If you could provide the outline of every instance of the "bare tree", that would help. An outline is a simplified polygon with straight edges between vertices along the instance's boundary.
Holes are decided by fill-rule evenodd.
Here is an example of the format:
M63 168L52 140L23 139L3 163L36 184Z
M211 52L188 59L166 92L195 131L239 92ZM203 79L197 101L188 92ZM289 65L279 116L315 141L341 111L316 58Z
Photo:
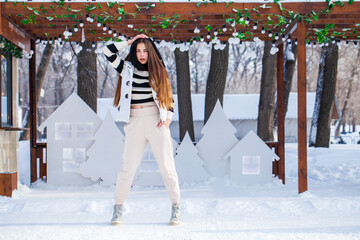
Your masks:
M347 78L348 86L345 97L344 98L340 119L336 125L335 136L339 136L340 134L340 127L345 125L346 123L346 116L350 109L351 111L351 107L349 107L349 103L352 98L354 87L354 82L356 81L356 77L359 73L359 67L360 53L360 49L358 49L358 52L354 62L351 65L351 74L349 78Z
M212 112L218 98L222 106L223 102L223 98L226 81L228 66L229 49L229 45L227 42L224 50L216 50L212 47L211 57L210 70L206 86L205 105L205 111L204 124L206 123Z
M318 81L316 93L316 98L312 120L310 133L309 146L322 147L329 147L330 139L330 128L332 111L334 103L336 86L338 57L338 48L337 44L331 44L328 46L323 46L322 51L319 68Z
M271 55L270 50L272 46L272 42L268 41L264 43L264 52L262 62L262 67L261 86L260 93L259 108L257 126L257 133L260 138L264 141L271 141L274 139L273 134L274 111L275 101L276 77L276 55Z
M54 49L54 44L52 44L48 43L46 46L42 55L40 63L36 73L36 104L38 105L40 97L40 93L43 86L44 81L46 72ZM23 131L20 137L20 140L26 140L30 138L30 132L28 131ZM29 114L26 114L27 117L25 121L25 128L29 128L30 121L29 120Z
M195 141L194 128L193 122L192 107L191 95L190 82L190 77L189 56L189 52L187 51L182 52L177 48L175 51L176 66L177 74L178 103L179 121L180 140L182 140L186 133L188 132L192 141Z
M80 44L83 48L77 56L78 62L77 72L78 80L78 94L96 113L97 109L97 59L96 61L97 56L95 52L95 48L92 46L92 42L86 41Z

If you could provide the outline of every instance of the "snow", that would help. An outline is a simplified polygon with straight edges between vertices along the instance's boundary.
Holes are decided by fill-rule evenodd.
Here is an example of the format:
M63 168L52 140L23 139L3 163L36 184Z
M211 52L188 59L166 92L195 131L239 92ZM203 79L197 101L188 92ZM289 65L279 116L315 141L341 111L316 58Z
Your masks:
M19 190L15 191L12 198L0 197L0 239L158 239L204 239L208 240L219 239L347 239L360 239L360 145L351 144L343 145L331 145L330 149L320 148L308 148L308 192L297 194L297 144L286 144L286 185L282 185L280 180L274 178L272 183L264 185L242 186L232 183L228 177L212 178L204 183L181 186L182 200L182 224L176 227L168 225L171 206L165 189L161 187L134 187L125 206L124 225L114 227L109 224L112 213L113 199L115 187L105 187L97 184L86 187L66 187L52 186L41 181L37 182L30 187L20 185ZM20 152L21 157L26 156Z

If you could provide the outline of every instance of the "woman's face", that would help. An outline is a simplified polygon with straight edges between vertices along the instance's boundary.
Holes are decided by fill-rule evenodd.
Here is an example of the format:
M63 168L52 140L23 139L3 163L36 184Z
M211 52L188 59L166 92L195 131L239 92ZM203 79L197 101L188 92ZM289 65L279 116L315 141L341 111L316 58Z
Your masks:
M148 61L148 53L146 47L144 43L138 43L136 48L136 52L137 60L142 64L146 64Z

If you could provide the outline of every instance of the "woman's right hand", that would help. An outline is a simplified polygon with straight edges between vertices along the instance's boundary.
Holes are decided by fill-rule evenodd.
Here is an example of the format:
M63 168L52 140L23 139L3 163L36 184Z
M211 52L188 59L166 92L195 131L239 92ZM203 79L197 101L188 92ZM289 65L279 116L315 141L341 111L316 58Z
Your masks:
M139 34L137 35L133 38L132 39L127 41L128 45L131 45L136 39L141 38L147 38L149 37L144 34Z

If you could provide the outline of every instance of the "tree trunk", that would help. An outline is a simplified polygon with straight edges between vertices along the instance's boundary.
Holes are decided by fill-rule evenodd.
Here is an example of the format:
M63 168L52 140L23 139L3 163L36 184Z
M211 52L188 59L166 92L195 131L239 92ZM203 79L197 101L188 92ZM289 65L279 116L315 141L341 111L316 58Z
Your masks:
M340 134L340 129L343 124L345 124L346 115L348 111L348 104L351 98L352 98L353 86L357 72L358 65L356 63L355 65L352 69L351 76L349 79L349 84L348 88L344 101L343 107L341 113L339 122L337 124L335 132L335 136L338 137ZM358 62L360 58L360 50L359 48L358 53L355 62Z
M338 137L340 134L340 130L341 126L345 124L346 117L345 117L348 111L348 103L350 99L351 91L352 93L353 78L352 78L350 79L349 80L349 85L344 101L343 107L341 112L341 116L336 128L335 132L335 136Z
M322 50L319 68L318 81L316 95L316 99L314 112L312 120L310 138L309 142L309 146L322 147L329 148L330 138L330 132L331 120L333 105L335 97L336 84L338 59L338 46L335 44L331 44L328 46L323 48Z
M95 52L95 48L92 47L92 42L83 42L85 43L80 43L83 48L78 54L78 65L77 69L78 83L78 94L89 106L91 108L96 112L97 110L97 56Z
M193 121L192 108L190 81L189 53L188 51L182 52L177 48L175 51L175 55L177 78L177 90L178 100L179 118L179 122L180 140L182 140L187 131L191 139L195 141Z
M352 118L352 133L355 132L356 132L356 122L355 118Z
M271 55L270 50L272 46L272 42L266 41L264 45L264 52L262 62L262 66L261 85L260 94L259 107L257 127L257 133L260 138L264 141L273 141L274 137L273 136L274 110L275 102L276 76L276 55Z
M227 42L224 50L215 50L213 44L212 48L211 57L210 69L206 86L205 105L205 109L204 123L205 125L212 112L218 98L222 106L223 104L223 97L225 88L227 72L228 68L229 48L229 44Z
M45 48L42 56L40 62L38 69L37 67L36 80L36 103L37 107L40 100L40 93L43 86L44 81L46 72L55 46L54 44L50 44L48 43ZM20 137L20 140L28 140L30 137L30 131L26 130L24 131L23 131ZM30 122L29 118L30 114L27 114L26 117L25 124L24 128L30 128Z
M285 115L286 115L288 108L289 95L291 90L292 83L293 77L295 71L297 55L297 45L293 42L291 43L286 43L286 47L284 57L284 109ZM274 122L274 126L277 126L277 111L275 110ZM277 103L275 107L276 109L277 107Z

